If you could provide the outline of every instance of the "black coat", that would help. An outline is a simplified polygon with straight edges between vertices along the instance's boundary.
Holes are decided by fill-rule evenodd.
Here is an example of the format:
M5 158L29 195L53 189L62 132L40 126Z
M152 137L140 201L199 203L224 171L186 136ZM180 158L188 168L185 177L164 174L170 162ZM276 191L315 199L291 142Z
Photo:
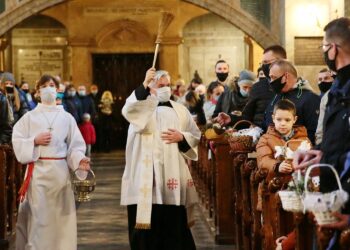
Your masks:
M73 96L75 97L68 96L65 100L67 111L68 112L74 117L78 125L82 120L82 117L83 113L81 101L77 95Z
M322 162L330 164L334 166L340 174L344 166L347 152L350 152L350 81L350 73L349 78L345 83L341 85L337 77L328 95L328 102L326 106L325 115L323 123L323 139L319 149L323 152ZM350 72L350 64L349 66L349 74Z
M264 127L263 125L264 121L265 111L268 105L272 100L275 94L271 88L269 82L267 78L263 78L254 84L249 94L247 103L242 112L242 116L237 116L229 113L231 119L230 126L241 120L248 120L260 127Z
M6 96L0 92L0 145L2 144L6 144L10 143L12 134L12 126L11 122L9 118L9 107Z
M288 92L275 95L272 101L267 107L265 112L265 116L263 129L266 130L269 125L273 123L272 119L273 109L276 102L282 99L287 99L295 104L298 118L297 117L296 125L304 125L307 129L308 137L313 144L315 140L315 132L317 127L319 112L320 101L320 97L308 89L304 89L300 86Z
M223 113L229 114L233 111L242 111L246 104L248 100L248 97L244 97L239 93L239 89L237 86L236 88L231 90L226 86L224 91L219 98L214 112L212 116L213 118L217 117L220 112L225 112Z
M96 107L93 99L88 95L86 96L79 96L79 98L81 102L82 108L82 112L83 114L86 113L90 114L92 120L93 119L94 119L96 115Z

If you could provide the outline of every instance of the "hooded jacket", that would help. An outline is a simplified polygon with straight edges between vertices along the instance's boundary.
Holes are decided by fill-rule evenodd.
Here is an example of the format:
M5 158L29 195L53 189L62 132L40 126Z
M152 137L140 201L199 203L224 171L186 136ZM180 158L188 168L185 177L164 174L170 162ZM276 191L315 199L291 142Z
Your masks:
M279 170L275 168L278 167L279 160L275 159L275 146L284 146L286 142L282 137L280 133L275 129L274 125L271 125L265 134L261 136L258 143L256 147L257 155L257 160L258 168L268 169L269 173L277 172ZM307 132L305 127L297 125L293 127L294 131L294 135L291 140L305 140L309 142L311 141L308 138ZM301 142L291 142L287 145L294 151L299 146Z

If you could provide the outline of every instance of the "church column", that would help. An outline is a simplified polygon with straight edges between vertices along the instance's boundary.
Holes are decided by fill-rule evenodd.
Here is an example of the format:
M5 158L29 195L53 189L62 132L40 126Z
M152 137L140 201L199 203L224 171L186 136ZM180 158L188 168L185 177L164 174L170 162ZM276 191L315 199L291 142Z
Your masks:
M3 38L0 38L0 71L5 71L5 50L8 44L7 39Z
M160 69L163 69L168 71L173 80L177 79L179 75L179 52L178 52L180 44L182 43L182 38L180 37L164 37L160 46L161 49L159 55Z
M72 65L72 73L71 71L72 77L72 82L75 84L90 84L92 81L92 60L90 50L89 51L90 40L77 39L73 39L68 43L71 47Z

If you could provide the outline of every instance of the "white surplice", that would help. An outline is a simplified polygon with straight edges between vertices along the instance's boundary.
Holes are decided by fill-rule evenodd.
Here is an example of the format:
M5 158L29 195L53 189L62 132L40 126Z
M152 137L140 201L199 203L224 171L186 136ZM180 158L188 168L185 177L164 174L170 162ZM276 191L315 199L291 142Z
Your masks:
M171 101L172 108L165 106L158 106L158 101L156 97L151 95L145 100L137 100L134 91L128 98L125 105L122 110L124 117L130 122L126 150L126 165L122 180L121 201L121 205L125 205L138 204L136 223L145 225L150 223L150 211L147 211L150 204L184 205L187 209L192 207L199 201L197 195L192 178L185 159L198 160L197 147L201 133L186 107L178 103ZM176 129L181 132L191 148L186 152L181 152L178 147L178 143L166 144L161 138L161 132L169 131L167 129ZM148 191L151 191L150 201L143 201L142 197L146 195ZM144 208L141 217L139 209L141 203ZM150 172L146 172L147 166L150 166Z
M25 114L15 125L13 131L12 142L16 157L18 161L24 164L35 162L32 178L24 201L20 204L17 224L16 239L16 250L77 250L77 231L76 212L74 196L71 185L70 176L68 166L73 170L77 169L81 160L85 157L85 144L82 136L73 117L64 110L62 106L50 106L39 104L35 109ZM48 132L50 127L52 128L52 138L50 144L46 146L34 146L34 140L35 136L42 132ZM66 158L66 160L40 160L39 157L52 158Z

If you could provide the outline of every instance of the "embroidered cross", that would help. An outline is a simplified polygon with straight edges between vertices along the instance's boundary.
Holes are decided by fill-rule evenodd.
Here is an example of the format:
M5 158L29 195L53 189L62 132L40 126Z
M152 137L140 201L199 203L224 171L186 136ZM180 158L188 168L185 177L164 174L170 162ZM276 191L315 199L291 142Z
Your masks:
M187 184L188 187L193 187L194 185L194 183L192 179L188 179Z
M168 189L173 190L177 188L178 184L178 183L177 179L173 178L169 179L168 178L167 185Z
M147 168L151 162L152 164L152 162L147 154L145 157L145 159L143 159L143 163L144 163Z
M140 188L140 192L144 194L143 195L145 198L150 190L150 187L149 189L145 184L143 188Z

